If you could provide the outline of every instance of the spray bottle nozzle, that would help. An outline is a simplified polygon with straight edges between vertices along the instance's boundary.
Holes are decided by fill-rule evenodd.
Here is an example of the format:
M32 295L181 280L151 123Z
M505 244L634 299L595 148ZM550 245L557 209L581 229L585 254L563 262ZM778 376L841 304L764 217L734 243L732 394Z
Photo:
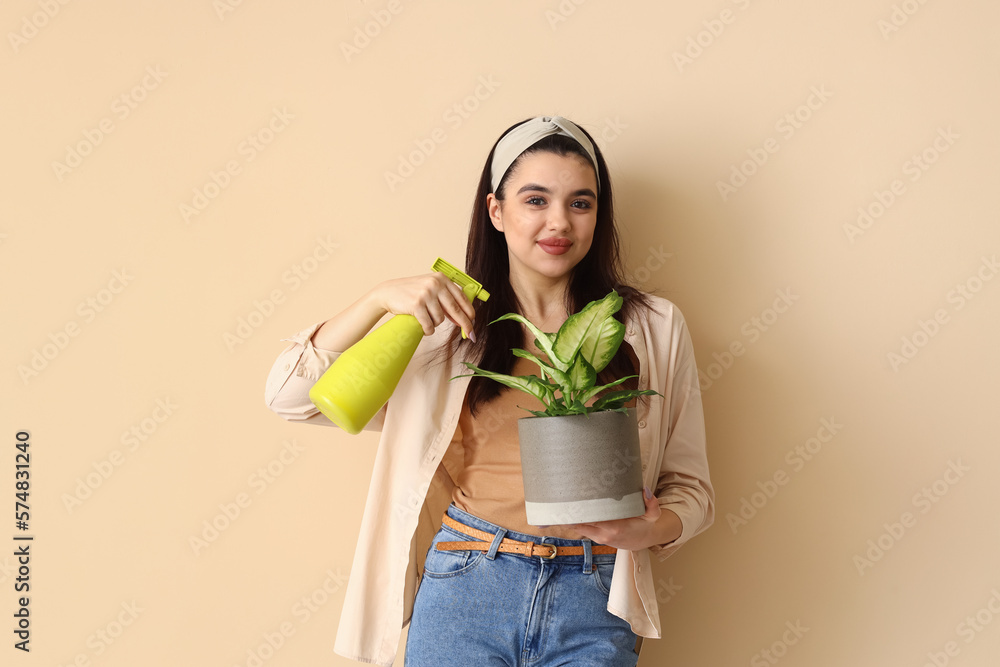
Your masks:
M461 287L464 293L471 303L477 298L484 301L488 300L489 294L480 283L458 269L453 265L438 257L432 266L432 270L442 272L447 277ZM467 335L463 328L462 333L462 339L467 338Z

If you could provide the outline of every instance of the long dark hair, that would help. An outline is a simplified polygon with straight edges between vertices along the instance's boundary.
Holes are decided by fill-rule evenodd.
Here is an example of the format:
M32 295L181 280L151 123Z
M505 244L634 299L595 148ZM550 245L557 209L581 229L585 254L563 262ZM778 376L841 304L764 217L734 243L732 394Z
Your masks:
M496 142L488 156L480 178L473 207L465 260L465 273L482 283L491 295L487 301L476 301L476 317L474 321L475 343L468 339L461 344L470 346L466 358L481 368L510 375L516 361L510 349L523 346L524 332L521 324L512 320L506 320L487 326L489 322L509 312L524 313L510 282L508 249L505 236L492 225L487 206L487 195L492 192L491 171ZM594 146L600 186L598 196L596 225L590 250L573 270L567 295L566 312L573 314L591 301L603 299L613 288L623 298L623 305L614 317L627 326L638 308L653 308L645 293L626 283L620 255L620 245L615 222L611 181L603 155L591 135L581 128ZM505 185L524 155L545 151L561 156L578 155L592 165L589 155L575 140L564 135L556 134L545 137L524 151L505 173L495 193L496 199L505 200ZM476 416L478 408L509 388L489 378L472 377L467 398L472 415ZM632 365L623 341L618 353L598 376L597 384L602 385L639 372ZM457 326L439 350L454 355L460 334ZM637 378L631 378L611 389L637 388ZM497 141L516 127L532 119L526 119L507 129ZM641 396L638 400L646 400L650 396Z

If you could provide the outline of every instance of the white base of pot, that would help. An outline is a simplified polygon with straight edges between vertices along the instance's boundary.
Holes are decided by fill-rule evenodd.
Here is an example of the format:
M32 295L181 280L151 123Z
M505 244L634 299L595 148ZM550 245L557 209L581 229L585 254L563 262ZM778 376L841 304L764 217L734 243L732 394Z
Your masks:
M640 491L625 496L620 500L609 498L544 503L525 501L528 524L535 526L547 526L594 522L635 517L645 514L644 494Z

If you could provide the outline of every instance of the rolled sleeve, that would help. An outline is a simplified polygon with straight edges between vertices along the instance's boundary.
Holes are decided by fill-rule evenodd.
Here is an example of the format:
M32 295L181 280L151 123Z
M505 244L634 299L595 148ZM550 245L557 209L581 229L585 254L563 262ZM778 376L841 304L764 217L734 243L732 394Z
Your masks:
M666 559L690 539L710 527L714 521L715 507L715 493L710 480L706 446L706 434L702 401L693 348L686 325L680 320L677 361L671 384L671 399L664 418L669 424L669 434L660 470L656 492L661 508L675 512L682 522L682 534L670 543L650 547L650 552L660 560Z
M324 322L318 322L288 338L280 339L290 343L275 360L267 379L265 389L265 403L269 409L288 421L337 427L335 423L322 414L309 398L309 391L331 365L344 352L325 350L312 345L312 336ZM387 405L383 405L364 428L364 430L380 431L383 426Z

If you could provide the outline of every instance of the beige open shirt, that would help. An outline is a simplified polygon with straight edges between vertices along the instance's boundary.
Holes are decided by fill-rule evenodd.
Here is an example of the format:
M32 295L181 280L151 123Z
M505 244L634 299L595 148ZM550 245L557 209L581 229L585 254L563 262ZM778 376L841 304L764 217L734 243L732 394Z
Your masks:
M432 335L423 338L387 404L375 416L364 429L382 431L334 649L337 654L359 661L389 666L394 660L403 627L409 620L426 552L451 498L452 480L440 463L454 436L470 377L448 379L471 372L461 363L468 347L460 344L454 359L428 364L428 355L444 341L455 325L446 319ZM684 527L681 536L671 543L637 551L618 550L607 610L629 622L636 635L659 639L661 632L650 554L663 560L691 538L708 528L714 520L714 491L709 478L703 410L691 337L681 312L667 299L649 294L656 311L641 309L636 321L627 326L625 338L640 361L638 388L656 390L665 397L650 396L648 407L637 407L645 484L654 490L661 506L678 514ZM266 406L288 421L335 426L308 399L308 391L341 352L323 350L312 346L311 338L322 323L317 323L285 340L291 343L277 358L266 381Z

